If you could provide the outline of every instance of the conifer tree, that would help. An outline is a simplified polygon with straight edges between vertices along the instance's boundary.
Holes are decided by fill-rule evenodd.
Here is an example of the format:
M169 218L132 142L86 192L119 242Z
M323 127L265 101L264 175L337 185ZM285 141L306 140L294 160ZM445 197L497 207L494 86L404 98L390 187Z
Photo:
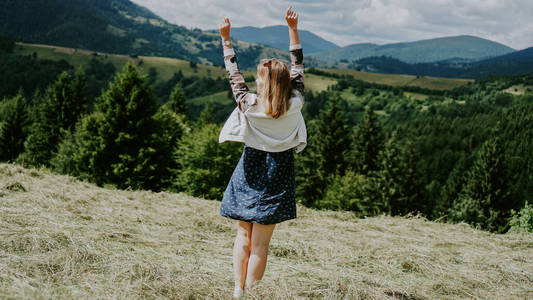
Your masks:
M21 90L14 98L6 99L0 102L0 161L5 161L12 162L24 151L24 141L28 133L28 128L30 121L28 115L26 99L23 96Z
M379 178L380 192L383 202L386 206L390 215L404 215L411 212L418 212L427 214L427 210L424 193L425 189L422 173L417 166L418 156L412 142L408 142L404 147L398 145L395 138L388 140L384 149L380 154L381 163L380 170L376 173Z
M170 96L170 98L167 105L168 105L171 110L175 113L184 115L185 117L187 114L187 108L186 99L180 84L176 84Z
M350 130L346 124L346 120L344 112L342 109L342 99L337 94L330 98L328 110L322 112L315 124L310 121L308 146L297 160L297 193L301 198L301 202L306 205L311 206L315 204L316 200L321 199L326 188L329 178L338 175L344 175L346 168L345 156L350 146Z
M369 105L367 106L365 116L363 120L356 130L353 138L354 144L352 149L349 154L349 162L351 167L357 172L361 174L368 174L369 172L378 170L378 156L381 150L383 149L385 140L383 132L373 108Z
M73 76L64 71L58 78L46 91L45 95L36 105L36 114L37 120L33 123L30 134L25 143L25 151L21 160L25 163L32 165L48 165L50 160L57 149L63 130L69 131L73 130L77 121L86 110L87 105L85 97L85 81L80 72Z
M114 184L119 188L150 189L157 190L161 188L164 182L168 182L169 171L167 167L170 157L165 140L160 131L160 125L154 115L157 109L155 99L145 80L131 63L124 67L123 72L116 75L114 81L110 83L108 90L97 100L95 113L84 119L77 134L80 147L76 158L80 173L88 174L91 179L99 184L107 182Z
M204 126L208 124L214 124L215 122L215 109L214 105L210 102L206 104L206 105L200 114L200 116L198 120L198 126Z
M152 92L146 84L146 80L131 63L124 67L123 72L116 75L114 81L110 83L109 88L97 101L95 109L101 120L97 123L88 120L87 127L82 129L90 133L83 136L88 139L87 149L81 149L87 156L80 159L89 163L87 171L92 174L97 182L110 182L121 188L130 187L136 189L142 188L153 189L159 189L161 182L160 174L166 170L161 153L157 151L161 146L162 141L158 139L158 124L154 118L157 108ZM94 145L94 136L99 140L99 144Z
M191 130L188 120L185 115L174 112L169 106L163 104L155 115L155 118L158 124L158 136L161 146L158 152L166 157L170 158L167 163L166 168L169 173L161 177L163 186L171 186L175 178L173 175L178 173L180 166L178 162L180 159L176 157L172 160L172 156L175 150L179 145L184 135L188 134Z
M503 144L499 135L500 127L498 123L491 133L491 137L483 145L477 159L468 174L466 183L452 207L452 220L457 222L462 221L469 223L478 228L493 231L502 232L506 232L506 218L509 214L505 210L506 195L505 190L505 175L504 152Z
M465 176L471 166L469 162L471 158L469 154L468 156L463 156L456 162L455 166L449 175L446 181L441 190L441 196L433 208L433 217L437 218L439 217L448 216L449 219L449 213L453 203L454 203L466 182L467 178Z

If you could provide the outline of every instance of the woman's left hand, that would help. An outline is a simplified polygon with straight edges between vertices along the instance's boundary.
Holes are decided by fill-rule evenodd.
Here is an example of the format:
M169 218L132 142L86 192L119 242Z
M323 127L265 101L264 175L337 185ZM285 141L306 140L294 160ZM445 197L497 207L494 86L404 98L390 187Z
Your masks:
M220 34L223 40L229 40L230 38L230 31L231 25L229 19L230 18L224 17L223 21L219 24L219 28Z

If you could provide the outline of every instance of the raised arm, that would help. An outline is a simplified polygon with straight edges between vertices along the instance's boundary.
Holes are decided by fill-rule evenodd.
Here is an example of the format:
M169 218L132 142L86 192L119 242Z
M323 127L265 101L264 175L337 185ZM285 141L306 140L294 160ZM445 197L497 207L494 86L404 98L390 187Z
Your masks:
M298 14L289 7L286 12L286 19L289 31L290 43L291 67L291 81L293 89L297 89L303 96L304 93L304 74L303 55L302 46L301 46L297 28L298 22Z
M251 106L255 104L255 99L254 94L250 93L242 74L239 70L236 56L231 44L230 31L231 26L228 18L226 16L219 26L220 33L223 45L224 59L225 67L228 73L233 94L240 110L244 112Z

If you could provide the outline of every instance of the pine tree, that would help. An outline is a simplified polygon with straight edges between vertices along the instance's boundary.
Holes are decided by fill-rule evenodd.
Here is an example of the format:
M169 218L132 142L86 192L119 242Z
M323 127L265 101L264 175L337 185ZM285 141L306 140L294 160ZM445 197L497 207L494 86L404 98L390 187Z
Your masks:
M167 105L168 105L171 110L175 113L184 115L185 117L187 114L187 108L186 99L180 84L176 84L170 96L170 98Z
M179 145L184 135L190 133L191 129L189 126L189 122L185 115L174 112L169 106L163 105L159 109L155 116L155 118L158 124L157 136L160 140L159 145L162 145L158 151L161 155L171 158L175 150ZM167 180L161 183L164 186L173 186L174 174L178 174L180 166L179 164L180 158L174 157L174 159L169 159L166 168L170 173L161 176L161 180Z
M352 149L349 154L349 164L355 171L361 174L368 174L369 172L378 170L378 156L381 150L383 149L385 140L383 132L373 108L367 105L365 117L356 130L353 138L354 144Z
M346 124L346 120L344 112L342 108L342 100L338 95L334 95L330 100L328 110L321 113L319 118L314 125L310 121L309 132L308 147L304 151L303 155L299 156L297 160L297 194L303 204L310 206L314 205L317 200L322 198L328 183L329 178L338 175L343 176L346 168L345 157L350 145L350 130Z
M505 175L504 152L503 144L499 135L500 126L498 123L492 131L491 136L483 145L477 159L468 174L466 183L452 207L452 221L463 221L471 224L478 228L492 231L505 232L507 228L506 219L508 212L504 209L507 196L505 192Z
M465 176L471 166L469 162L470 158L470 155L466 156L462 156L456 163L455 166L449 175L446 181L441 190L441 197L434 206L432 216L435 218L446 216L449 218L450 210L454 201L458 196L466 182L467 178Z
M378 175L382 202L388 209L388 213L392 215L404 215L408 213L417 212L427 214L428 207L425 202L425 187L421 170L417 167L418 155L412 142L408 141L404 147L398 145L395 138L391 138L386 144L384 150L380 153L379 158L381 160L380 171L369 173Z
M36 114L37 120L33 123L30 134L25 143L25 152L21 159L25 163L32 165L49 165L50 160L56 151L62 135L62 130L69 131L73 130L77 121L82 114L86 112L87 105L85 97L85 80L79 71L74 77L64 71L58 78L56 82L49 87L40 102L36 104Z
M150 189L157 190L163 187L164 182L168 182L170 171L167 166L171 159L166 142L166 138L161 135L161 127L154 115L157 109L156 103L151 90L147 85L145 79L132 64L127 64L122 73L116 75L114 81L110 83L109 89L97 100L95 113L84 119L76 134L79 138L76 142L80 148L76 157L76 163L82 174L88 174L91 179L99 184L107 182L114 184L119 188Z
M24 151L24 141L28 133L28 127L30 123L27 108L26 100L23 96L21 91L14 98L6 99L0 102L0 161L5 161L12 162Z
M202 111L198 120L197 125L201 127L206 125L209 124L214 124L215 122L215 109L214 105L210 102L206 104L206 105Z

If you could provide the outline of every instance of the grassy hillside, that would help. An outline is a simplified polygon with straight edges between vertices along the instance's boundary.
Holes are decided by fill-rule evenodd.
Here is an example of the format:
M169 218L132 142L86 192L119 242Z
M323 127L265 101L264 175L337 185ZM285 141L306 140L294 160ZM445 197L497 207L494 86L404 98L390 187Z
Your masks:
M58 0L10 0L0 2L0 32L14 37L18 40L33 43L57 45L68 47L88 49L110 53L168 57L177 58L208 64L217 63L222 47L218 34L188 28L169 23L145 8L137 5L128 0L72 0L68 1ZM281 57L286 53L266 46L234 41L243 54L241 63L243 67L253 66L264 55L272 53Z
M189 61L178 59L159 57L150 57L140 56L135 58L125 55L121 55L101 53L99 55L104 62L110 62L114 64L117 70L121 70L127 62L131 62L137 65L142 60L140 67L143 71L147 72L149 68L154 67L158 71L159 79L165 81L171 78L174 73L181 69L185 76L190 76L194 75L201 76L210 76L214 77L221 76L226 76L225 70L220 67L210 66L201 64L197 64L196 72L190 65ZM18 43L14 50L16 54L29 55L36 53L39 58L55 60L65 60L77 68L86 64L93 57L94 51L55 46L34 44ZM221 58L221 63L224 61Z
M141 59L143 64L139 67L145 72L152 67L157 70L159 80L165 81L171 78L174 73L181 69L185 76L192 76L192 75L213 77L226 76L226 72L224 68L198 64L196 70L190 66L188 61L177 59L158 57L147 57L141 56L134 58L125 55L105 54L101 53L100 56L104 62L108 61L112 62L119 71L129 61L138 65ZM343 69L334 70L328 69L321 69L325 71L338 74L351 74L356 78L364 81L395 86L402 86L406 85L432 89L451 89L465 84L471 81L466 79L455 79L427 77L420 77L405 75L381 74L372 73ZM15 49L15 53L28 55L29 54L37 53L38 57L54 60L59 60L64 59L76 67L86 64L92 57L93 51L54 46L18 43ZM316 91L321 91L326 89L329 85L333 84L337 81L327 77L308 74L306 77L306 87L311 90ZM253 75L256 72L244 71L244 75Z
M0 165L0 298L66 299L79 298L127 298L222 299L230 296L233 286L231 259L234 234L234 221L218 216L220 202L194 198L180 194L111 190L102 188L67 177L7 164ZM498 235L475 230L464 224L453 225L431 222L419 217L404 218L383 216L357 220L349 213L311 210L298 205L298 219L279 224L273 235L268 265L263 281L251 293L249 299L410 299L524 299L533 297L533 236L529 234L514 234Z

